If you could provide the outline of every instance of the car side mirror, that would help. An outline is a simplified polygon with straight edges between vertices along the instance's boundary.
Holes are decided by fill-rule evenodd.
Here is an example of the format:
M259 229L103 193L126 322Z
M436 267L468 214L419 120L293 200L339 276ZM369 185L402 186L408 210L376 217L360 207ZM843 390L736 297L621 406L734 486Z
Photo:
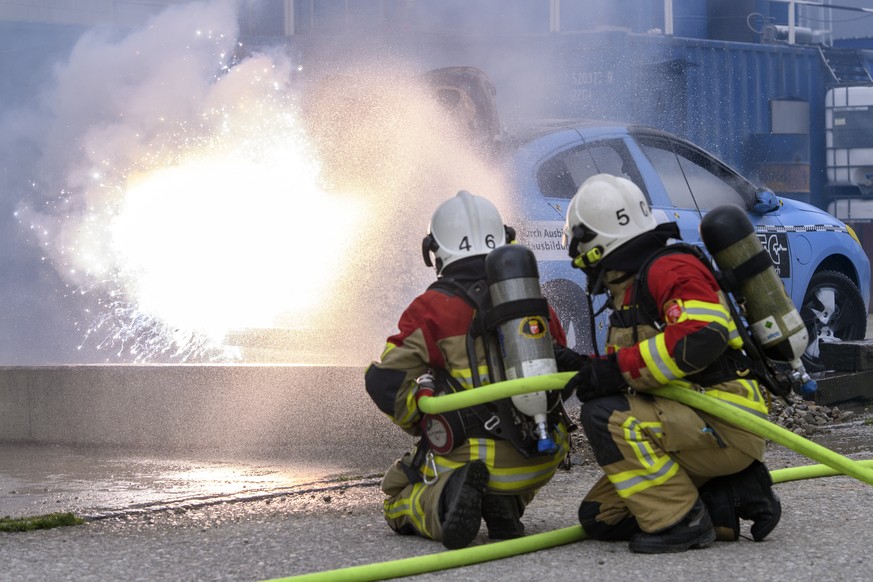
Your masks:
M756 214L764 214L778 210L780 206L777 196L769 189L765 188L762 188L756 191L754 203L752 209Z

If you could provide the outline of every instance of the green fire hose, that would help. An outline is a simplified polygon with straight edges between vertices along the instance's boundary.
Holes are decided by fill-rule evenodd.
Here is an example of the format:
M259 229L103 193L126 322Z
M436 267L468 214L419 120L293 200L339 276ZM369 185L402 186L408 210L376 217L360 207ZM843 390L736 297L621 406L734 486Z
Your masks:
M868 467L817 444L765 419L759 418L738 408L684 387L668 385L650 392L658 396L671 399L710 414L747 431L777 443L806 456L841 473L855 478L873 486L873 468Z
M854 477L873 486L873 470L768 421L713 398L677 384L668 384L663 387L646 393L680 402L717 417L743 429L782 445L836 470L840 473ZM422 398L419 405L423 412L434 414L471 406L518 394L543 390L554 390L563 388L574 373L566 372L497 383L472 390L431 398Z
M285 581L305 582L328 581L376 581L465 566L555 547L585 539L586 535L582 526L574 526L520 538L432 554L277 579L272 582ZM669 385L647 393L677 401L722 419L736 426L777 443L817 461L822 464L776 470L771 472L774 483L844 474L873 486L873 460L854 461L806 439L766 420L683 386ZM432 414L440 413L530 392L562 389L574 373L568 372L501 382L471 390L437 397L423 397L418 403L422 411Z

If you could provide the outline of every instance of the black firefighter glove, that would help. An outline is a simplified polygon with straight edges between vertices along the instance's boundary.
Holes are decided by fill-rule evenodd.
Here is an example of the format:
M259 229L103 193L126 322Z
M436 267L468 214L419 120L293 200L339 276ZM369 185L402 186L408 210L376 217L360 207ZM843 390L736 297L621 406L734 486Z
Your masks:
M555 344L553 347L558 371L563 372L576 371L580 369L583 362L589 358L589 356L578 353L567 347Z
M620 393L626 390L627 386L618 366L615 353L599 358L584 358L580 366L579 372L571 378L564 390L568 391L572 387L580 401L585 402L597 398L614 394Z

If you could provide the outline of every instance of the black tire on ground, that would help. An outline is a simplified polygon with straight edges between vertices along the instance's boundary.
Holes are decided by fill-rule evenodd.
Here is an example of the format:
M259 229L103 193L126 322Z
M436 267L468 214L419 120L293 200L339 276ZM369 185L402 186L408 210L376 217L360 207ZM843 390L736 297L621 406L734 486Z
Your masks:
M800 310L800 314L809 332L809 345L802 358L807 371L812 372L827 369L827 364L821 360L819 346L820 342L853 341L864 339L867 321L867 314L860 291L850 278L841 272L833 271L822 271L815 274L811 279Z
M578 284L566 279L556 279L545 282L542 286L542 292L557 313L559 319L567 335L568 347L579 353L586 354L593 352L593 340L591 336L588 304L584 290Z

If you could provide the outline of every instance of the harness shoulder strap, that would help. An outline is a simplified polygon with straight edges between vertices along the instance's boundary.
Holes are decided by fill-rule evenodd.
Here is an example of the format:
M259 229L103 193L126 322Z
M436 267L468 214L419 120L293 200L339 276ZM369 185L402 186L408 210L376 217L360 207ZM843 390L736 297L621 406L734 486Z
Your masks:
M460 297L471 307L475 310L473 325L475 335L479 336L483 334L485 329L484 317L486 312L491 308L491 300L486 280L483 278L464 285L452 280L440 279L431 284L428 288L441 291L447 295Z
M746 357L742 358L741 363L750 367L767 390L773 394L784 397L790 392L791 388L775 370L772 363L764 356L757 339L748 329L731 298L737 291L735 272L724 274L714 268L709 258L699 247L685 243L677 243L666 247L650 257L640 270L635 284L634 297L641 309L645 309L657 319L657 309L652 298L648 292L647 279L649 269L656 258L676 252L683 252L695 256L712 274L727 299L728 307L742 341ZM754 270L760 269L761 261L760 257L754 257L745 264L740 266L744 269ZM705 370L696 380L705 382L707 374ZM708 375L713 380L722 372L716 371ZM740 355L730 353L728 359L736 359Z
M524 458L535 454L537 441L526 431L522 430L522 421L510 398L505 398L496 401L457 410L466 437L482 437L495 438L510 441ZM478 362L475 351L475 339L480 336L484 343L487 365L491 379L494 381L496 368L501 362L491 362L491 341L497 341L492 336L493 331L486 324L493 323L488 314L492 309L487 282L483 279L463 285L455 281L441 279L431 284L430 289L437 289L450 295L462 297L474 310L475 314L467 335L466 346L473 384L476 388L482 385L478 372ZM435 370L439 385L449 392L457 392L463 389L456 380L445 370ZM547 313L547 304L543 301Z
M656 260L667 255L679 253L689 254L694 256L711 269L707 258L696 246L680 242L666 246L649 256L640 268L635 278L632 298L638 307L634 312L635 318L640 311L644 317L643 321L634 321L634 343L638 341L636 325L642 323L649 323L660 329L663 325L660 321L659 311L654 298L649 291L648 283L649 271Z
M452 280L440 279L431 284L428 288L438 290L448 295L461 297L474 311L474 315L467 333L466 350L474 386L481 386L482 382L478 372L478 362L475 351L475 339L481 337L485 345L486 361L489 371L493 378L494 363L490 361L489 339L487 334L486 321L486 314L491 308L490 294L485 278L464 285Z

